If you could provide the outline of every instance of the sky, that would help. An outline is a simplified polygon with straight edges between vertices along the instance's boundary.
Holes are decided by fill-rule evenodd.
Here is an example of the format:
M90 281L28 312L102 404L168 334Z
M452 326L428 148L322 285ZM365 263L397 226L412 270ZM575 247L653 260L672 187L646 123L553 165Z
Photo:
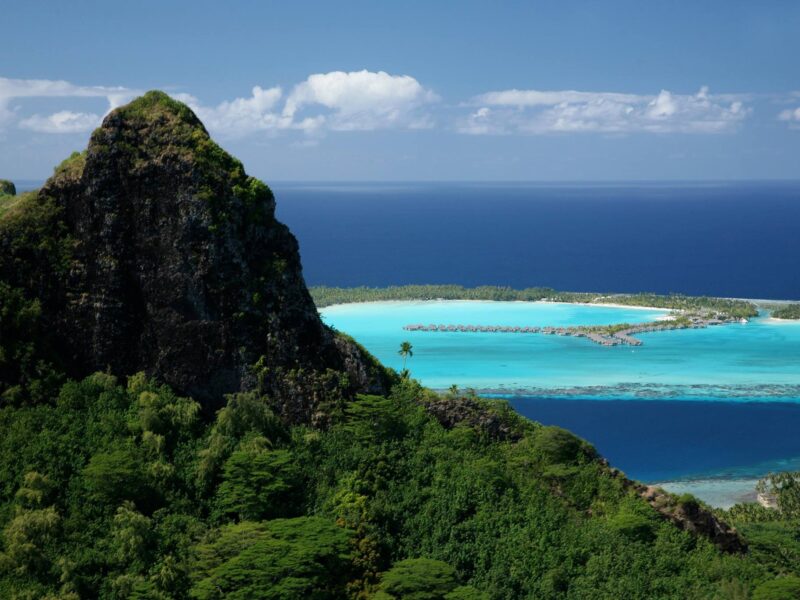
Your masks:
M717 180L800 179L800 2L719 0L490 2L464 1L277 2L236 0L179 2L167 0L53 2L0 0L4 36L0 58L0 178L41 181L71 151L83 149L106 113L148 89L160 89L191 105L220 144L243 161L248 172L268 181L486 181Z

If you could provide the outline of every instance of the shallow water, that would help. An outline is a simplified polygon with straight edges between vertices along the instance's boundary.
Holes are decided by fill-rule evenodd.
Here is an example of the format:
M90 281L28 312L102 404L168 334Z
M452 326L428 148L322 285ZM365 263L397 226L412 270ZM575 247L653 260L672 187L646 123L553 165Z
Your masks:
M429 387L444 389L453 384L490 393L535 396L563 396L587 398L655 398L771 400L800 400L800 323L777 323L761 317L745 325L731 324L696 330L663 331L638 335L645 345L604 348L581 338L537 334L413 332L402 330L403 325L417 323L540 326L562 326L648 321L664 315L666 311L535 302L434 301L430 302L384 302L333 306L321 310L324 321L356 338L389 367L402 368L402 360L396 351L402 341L409 340L415 348L408 364L413 376Z
M564 426L591 441L612 463L636 479L664 484L669 490L688 491L715 505L725 506L752 495L755 479L772 470L800 469L800 347L800 323L775 322L761 316L747 324L722 325L700 330L679 330L642 334L643 347L601 347L584 339L536 334L407 332L402 325L417 323L536 326L566 326L655 320L666 313L659 310L546 303L453 301L385 302L333 306L321 310L324 321L353 336L384 363L398 369L403 365L397 350L404 339L412 342L414 355L407 362L413 376L429 387L444 389L453 384L510 399L516 411L542 423Z

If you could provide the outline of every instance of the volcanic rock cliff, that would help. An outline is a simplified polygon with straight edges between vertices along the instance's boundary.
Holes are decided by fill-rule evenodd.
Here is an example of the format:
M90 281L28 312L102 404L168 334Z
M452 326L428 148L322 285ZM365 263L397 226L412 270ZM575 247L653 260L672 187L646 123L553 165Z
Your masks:
M39 315L38 329L47 340L36 349L36 360L49 360L66 374L77 377L102 369L124 376L140 370L202 401L207 408L219 407L224 394L257 388L274 398L281 413L290 421L313 421L317 405L333 395L384 389L387 373L358 346L322 325L303 280L297 242L286 226L276 220L274 195L264 183L245 174L242 164L215 144L193 111L160 92L151 92L110 113L92 136L87 150L64 161L39 192L0 219L0 280L36 304ZM0 368L0 392L14 388L13 371Z

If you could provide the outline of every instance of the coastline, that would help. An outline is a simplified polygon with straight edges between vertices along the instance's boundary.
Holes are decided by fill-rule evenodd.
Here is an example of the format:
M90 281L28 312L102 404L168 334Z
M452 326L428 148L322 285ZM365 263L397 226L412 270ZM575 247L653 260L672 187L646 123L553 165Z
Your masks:
M756 486L761 478L747 477L739 478L710 477L695 479L680 479L668 481L656 482L648 484L661 488L670 493L677 495L690 494L715 508L728 509L736 504L747 503L753 503L757 501L757 495Z
M800 319L788 319L769 316L764 318L763 322L770 324L776 325L795 324L800 324Z
M318 312L334 308L356 305L368 305L433 303L458 302L481 303L494 304L499 302L525 304L566 305L593 307L604 307L624 309L655 311L670 313L676 310L667 308L613 303L594 303L544 300L500 300L478 299L453 299L438 298L432 299L374 300L337 303L318 308ZM663 315L656 320L666 317L671 315Z

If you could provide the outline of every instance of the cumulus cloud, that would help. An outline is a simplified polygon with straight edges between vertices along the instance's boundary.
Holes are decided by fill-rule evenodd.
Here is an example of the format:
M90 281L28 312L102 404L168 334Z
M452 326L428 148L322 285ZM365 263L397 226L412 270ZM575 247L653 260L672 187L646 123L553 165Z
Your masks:
M371 130L390 128L422 128L432 126L432 120L425 107L439 98L411 76L363 70L351 72L338 71L314 74L293 87L287 96L280 87L253 87L249 96L224 101L216 105L207 105L189 93L172 93L173 97L188 104L214 134L232 137L240 137L261 132L271 133L286 130L299 130L313 135L325 131ZM71 133L87 131L98 125L103 115L63 110L47 115L36 114L23 118L12 102L19 99L43 97L54 98L106 98L109 111L138 95L139 91L122 87L82 86L61 80L29 80L0 78L0 126L14 120L20 128L47 133Z
M513 90L490 92L474 98L471 104L478 107L459 123L458 130L469 134L506 134L510 133L537 134L568 132L628 133L639 132L662 133L719 133L729 131L736 127L750 112L740 99L730 96L712 96L705 86L695 95L674 94L664 89L658 95L645 95L599 92L565 91Z
M392 75L382 71L376 72L363 70L355 72L338 71L311 75L304 81L294 86L289 94L285 95L281 87L264 88L257 86L253 88L249 97L241 97L226 101L214 106L207 106L195 97L187 94L172 94L175 98L185 102L194 110L212 132L224 136L239 137L260 132L274 133L283 130L297 130L312 134L318 134L324 131L365 131L390 128L423 128L432 126L432 121L424 107L439 99L433 92L425 88L413 77Z
M359 131L428 128L434 125L432 104L440 100L436 94L410 75L395 75L382 71L346 71L313 74L285 91L279 86L251 88L250 94L211 105L188 93L172 93L173 97L187 103L215 135L237 137L259 134L273 135L283 131L296 130L317 138L326 131ZM637 133L719 133L733 130L749 115L751 97L743 95L710 94L706 87L695 94L678 94L665 90L653 95L565 90L548 91L515 89L487 92L445 115L458 131L471 134L540 134L564 132ZM22 129L46 133L75 133L87 131L98 125L103 116L94 112L62 109L50 114L23 115L19 104L28 98L105 98L109 111L142 92L124 87L83 86L60 80L16 79L0 78L0 128L12 122ZM794 127L800 125L800 108L780 112L779 118Z
M140 92L122 87L94 86L80 86L61 80L25 79L13 79L0 77L0 126L14 119L17 112L10 107L13 100L31 98L106 98L109 111L129 100ZM98 124L99 116L87 113L75 113L68 111L60 111L47 116L36 115L20 121L20 126L31 130L54 133L87 131ZM93 119L91 125L87 124Z
M99 125L101 119L101 115L90 113L78 113L70 111L60 111L47 116L43 116L36 114L20 121L19 125L21 128L43 133L77 133L90 131Z
M432 125L430 117L419 110L425 105L438 100L436 94L425 88L413 77L406 75L391 75L383 71L373 72L364 70L353 72L337 71L309 76L305 81L295 86L285 103L282 115L295 122L297 115L305 110L318 112L297 121L300 128L315 129L324 126L333 130L367 130L396 127L409 128L426 128ZM320 107L329 111L319 113Z
M282 96L282 91L280 87L273 87L266 89L256 86L252 88L251 96L222 102L216 106L210 107L203 106L195 97L183 94L173 95L178 99L187 103L210 130L232 136L241 136L256 132L286 128L291 124L281 116L277 106Z

